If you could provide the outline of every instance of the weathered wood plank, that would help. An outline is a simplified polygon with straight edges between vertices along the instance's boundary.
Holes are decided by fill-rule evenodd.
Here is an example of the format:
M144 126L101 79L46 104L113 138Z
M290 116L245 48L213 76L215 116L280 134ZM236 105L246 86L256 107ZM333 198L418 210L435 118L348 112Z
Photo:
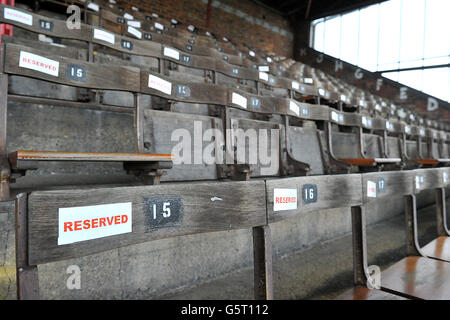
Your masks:
M376 200L380 198L387 197L395 195L399 196L404 195L413 194L414 190L414 175L413 171L392 171L390 172L381 172L367 173L362 175L362 179L363 199L365 203Z
M263 181L251 181L253 182L193 183L176 184L140 187L129 187L102 189L37 192L31 193L29 197L29 253L28 262L32 265L83 256L128 245L164 238L196 233L222 231L249 228L266 224L265 199L265 185ZM132 232L113 236L58 246L58 208L65 208L106 204L123 203L132 202ZM152 203L167 201L172 209L171 220L157 222L153 220Z
M223 128L221 119L207 116L152 110L146 109L144 112L144 133L143 137L144 151L152 153L173 153L176 160L172 169L168 170L167 174L162 177L163 180L179 181L186 180L207 180L218 179L216 163L212 163L216 157L218 163L223 163L223 157L221 160L219 150L223 150L224 143ZM211 136L208 137L204 134L208 131L211 133L217 133L214 142ZM208 163L205 161L208 156ZM207 141L203 141L204 136ZM212 131L214 128L216 132Z
M361 175L357 174L349 174L351 175L319 176L311 176L281 179L271 180L267 180L267 207L269 223L278 221L301 214L304 212L332 208L350 207L362 204L361 191ZM274 199L278 197L278 202Z
M412 170L413 178L414 179L415 193L419 193L424 190L431 189L440 188L445 187L448 182L448 168L429 168L427 169L422 169ZM447 177L444 183L445 173L447 173Z
M52 36L56 36L61 38L82 40L83 41L88 41L92 36L92 30L90 26L81 23L79 29L68 29L67 26L66 21L55 19L40 15L18 8L0 4L0 21L9 24L34 32Z
M21 75L40 79L58 83L88 88L104 89L139 92L140 88L139 81L139 69L131 67L127 67L107 65L103 65L65 58L48 55L43 51L29 48L13 44L7 44L5 55L5 64L4 68L6 73ZM44 63L44 67L35 70L30 68L39 63ZM23 67L19 66L21 60ZM22 60L19 59L22 52ZM51 61L45 60L50 59Z

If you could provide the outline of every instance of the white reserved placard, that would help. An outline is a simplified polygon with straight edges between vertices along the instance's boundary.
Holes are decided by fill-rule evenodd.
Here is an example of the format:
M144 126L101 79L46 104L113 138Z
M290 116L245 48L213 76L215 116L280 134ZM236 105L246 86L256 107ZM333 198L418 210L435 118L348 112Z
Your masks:
M339 122L339 116L336 112L332 111L331 116L332 120L336 122Z
M259 72L259 78L260 80L269 81L269 75L267 73L263 72Z
M150 75L149 76L148 84L149 88L155 89L164 93L168 95L171 95L172 89L172 84L169 82L156 76Z
M299 115L299 111L300 113L299 107L295 102L291 101L290 102L290 110L294 112L298 117Z
M273 199L274 203L274 206L273 211L296 210L297 208L297 189L279 189L275 188L274 191L274 195Z
M300 89L300 85L299 82L295 81L293 81L292 84L292 88L296 90L299 90Z
M64 208L59 208L58 213L58 245L63 245L121 234L132 232L132 202L120 203L100 205Z
M419 190L421 185L420 176L415 176L415 184L416 190Z
M98 12L99 10L99 6L97 4L93 3L89 3L87 6L87 8L88 8L94 11Z
M27 25L32 26L33 22L33 20L32 15L13 9L9 8L4 8L4 18L7 19L19 22Z
M115 37L113 33L107 32L103 30L98 29L94 29L94 33L93 37L96 39L97 39L114 44L115 42Z
M180 55L178 51L174 49L168 47L164 47L164 51L163 52L164 56L166 56L172 58L176 60L179 60L179 57Z
M162 24L155 22L155 28L160 30L164 30L164 26Z
M242 107L243 108L247 108L247 98L243 97L243 96L233 92L232 95L232 103Z
M133 15L129 14L130 13L125 13L124 16L125 19L130 20L134 20L134 19Z
M135 36L140 39L142 38L142 32L140 32L140 31L136 29L131 26L128 26L128 33L129 33Z
M141 28L141 22L139 21L132 21L128 20L127 23L128 25L133 27L136 28Z
M260 66L258 67L259 71L264 72L269 72L269 66Z
M59 72L59 62L54 60L49 59L35 54L24 51L20 51L19 62L19 67L30 69L44 73L54 76L58 76Z
M307 84L313 84L313 79L311 78L304 78L304 83Z
M376 198L377 194L377 183L372 181L367 181L367 196L371 198Z

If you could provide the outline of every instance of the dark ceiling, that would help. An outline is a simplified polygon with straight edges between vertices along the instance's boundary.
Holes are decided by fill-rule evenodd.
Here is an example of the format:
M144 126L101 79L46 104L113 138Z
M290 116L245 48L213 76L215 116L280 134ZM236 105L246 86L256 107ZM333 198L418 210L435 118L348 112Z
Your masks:
M282 15L290 18L310 20L340 13L356 9L372 4L381 2L386 0L280 0L276 1L264 0L253 0L256 2L277 12Z

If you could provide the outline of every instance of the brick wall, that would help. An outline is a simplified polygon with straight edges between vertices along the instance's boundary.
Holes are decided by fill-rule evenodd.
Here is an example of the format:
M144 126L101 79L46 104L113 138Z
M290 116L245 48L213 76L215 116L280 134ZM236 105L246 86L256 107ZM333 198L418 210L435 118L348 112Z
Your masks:
M201 29L205 29L218 35L225 36L231 40L237 42L243 42L253 47L259 48L269 52L273 52L279 55L289 57L293 57L293 34L288 21L281 16L249 0L211 0L210 20L209 27L206 26L207 18L207 14L208 0L128 0L131 4L141 9L152 13L156 13L162 17L170 19L175 19L182 23L187 25L191 24Z

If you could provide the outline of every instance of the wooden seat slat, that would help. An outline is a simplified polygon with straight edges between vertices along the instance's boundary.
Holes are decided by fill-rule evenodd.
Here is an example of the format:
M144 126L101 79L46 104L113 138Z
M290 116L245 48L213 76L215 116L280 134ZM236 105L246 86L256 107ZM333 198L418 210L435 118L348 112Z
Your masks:
M6 73L27 76L57 83L81 87L100 89L139 92L140 88L139 78L140 70L133 67L112 65L104 66L94 63L54 56L46 54L44 51L19 45L8 43L5 50L5 63L4 68ZM47 63L47 69L51 68L54 73L44 72L42 68L39 70L31 69L35 63ZM76 68L72 71L76 73L78 69L82 70L80 78L69 77L72 68ZM20 58L22 53L24 59L29 59L21 66Z
M361 191L361 175L357 174L349 174L345 175L310 176L280 179L267 180L267 208L269 223L275 222L308 212L316 210L356 206L362 204ZM291 190L296 195L295 204L295 208L286 210L282 208L278 209L274 205L276 201L275 197L279 192L275 190Z
M150 161L173 161L173 156L169 154L156 154L134 153L110 153L88 152L71 152L49 151L41 151L19 150L10 155L10 159L13 159L17 161L86 161L107 161L120 162L131 161L135 162Z
M2 4L0 4L0 22L14 25L29 31L36 32L51 36L56 36L68 39L87 41L92 37L92 29L89 25L81 24L79 29L68 29L65 21L35 14L23 9ZM51 30L42 28L39 28L40 20L48 22L52 24ZM9 19L5 15L5 10L12 10ZM24 16L22 18L16 19L18 18L10 19L16 15L16 14ZM23 18L30 16L32 17L28 21L29 23L24 22L28 20Z
M370 289L366 287L356 286L335 298L335 300L407 300L406 298L376 289Z
M428 258L415 256L410 256L401 260L381 273L381 287L390 291L407 297L428 300L450 300L450 263Z
M444 236L442 236L435 239L429 243L425 246L421 248L421 250L425 256L436 259L445 261L450 262L450 237Z
M183 235L207 232L224 231L250 228L267 224L265 205L265 181L250 181L248 182L212 182L182 183L141 187L102 188L87 190L69 190L33 192L28 196L29 224L29 238L28 245L29 249L28 262L32 265L78 257L138 243ZM127 203L132 203L132 230L128 233L62 245L58 245L58 216L60 208L66 208L92 206L106 204ZM163 202L169 202L171 210L170 221L166 223L160 223L153 219L153 204L156 200L161 207Z

